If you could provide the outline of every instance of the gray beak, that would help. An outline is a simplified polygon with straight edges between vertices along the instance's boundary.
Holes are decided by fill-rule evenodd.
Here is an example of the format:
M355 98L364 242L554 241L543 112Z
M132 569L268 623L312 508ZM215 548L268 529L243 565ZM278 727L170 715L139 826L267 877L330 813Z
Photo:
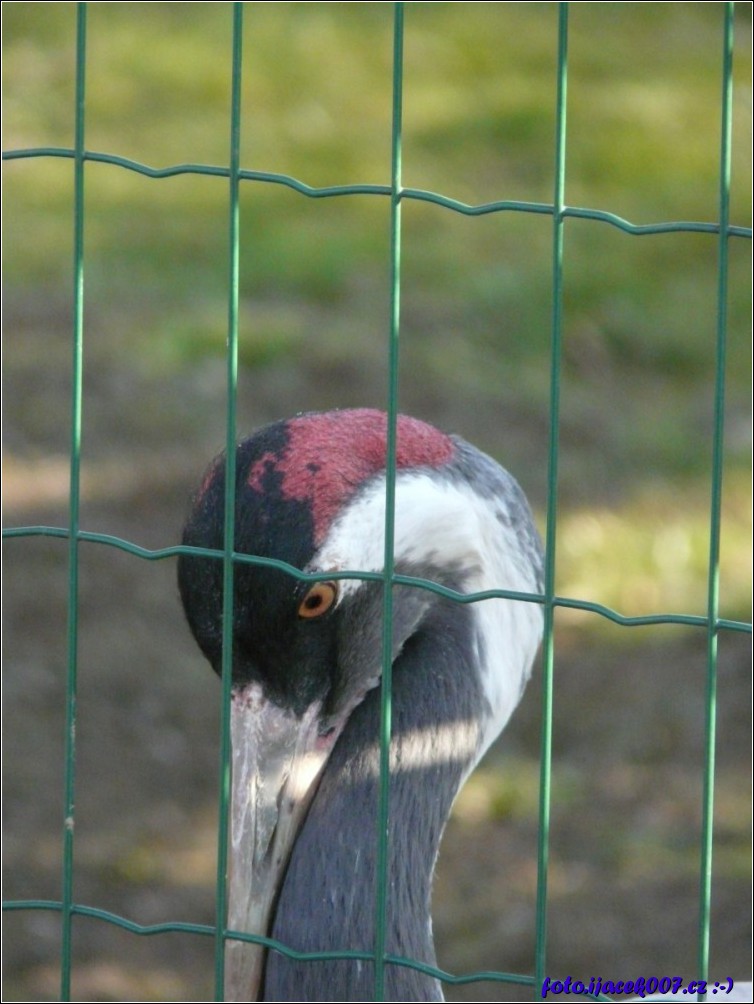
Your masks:
M269 935L275 902L295 839L317 786L320 775L336 737L320 737L320 703L312 704L300 719L266 699L259 684L251 684L242 690L233 692L231 711L232 779L229 871L228 930L265 936ZM257 1001L261 996L265 954L265 947L248 942L228 939L225 951L225 1000L231 1002Z

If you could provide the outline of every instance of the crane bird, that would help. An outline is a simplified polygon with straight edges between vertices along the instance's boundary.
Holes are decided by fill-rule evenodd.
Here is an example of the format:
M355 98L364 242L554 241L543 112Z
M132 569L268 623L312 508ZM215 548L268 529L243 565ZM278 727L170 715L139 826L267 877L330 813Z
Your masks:
M374 950L378 803L383 584L376 580L339 579L304 582L277 568L236 561L234 569L231 730L232 768L228 930L270 936L298 951ZM436 966L430 911L431 882L442 832L457 791L521 699L542 634L542 609L536 602L495 597L461 605L426 588L393 586L392 687L386 952ZM380 411L361 409L304 414L269 425L237 445L234 551L283 561L308 573L381 572L384 566L387 417ZM399 573L424 578L463 593L494 589L538 594L542 587L542 551L527 502L516 481L492 459L461 439L408 416L397 416L393 567ZM231 938L226 943L226 1001L356 1001L373 999L374 963L357 960L301 961ZM179 588L191 631L215 670L221 671L223 570L219 559L185 552L179 560ZM208 468L184 529L183 544L193 547L223 549L225 460L222 455ZM397 1001L443 1000L439 981L410 967L387 964L385 999Z

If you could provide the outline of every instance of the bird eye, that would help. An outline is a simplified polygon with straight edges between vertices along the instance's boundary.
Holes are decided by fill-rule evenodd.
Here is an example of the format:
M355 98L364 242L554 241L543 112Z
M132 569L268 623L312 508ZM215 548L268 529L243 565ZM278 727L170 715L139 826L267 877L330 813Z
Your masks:
M338 594L336 582L317 582L312 585L303 598L298 608L298 615L303 618L313 619L322 616L333 606Z

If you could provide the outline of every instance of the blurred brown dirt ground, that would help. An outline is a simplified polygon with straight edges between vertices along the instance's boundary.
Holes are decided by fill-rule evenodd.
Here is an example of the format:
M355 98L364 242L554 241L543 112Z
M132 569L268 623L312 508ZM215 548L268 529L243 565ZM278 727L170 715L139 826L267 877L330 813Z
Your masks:
M558 630L555 696L554 775L548 942L549 970L553 975L629 979L642 975L695 977L705 661L705 632L676 628L589 633L563 618ZM106 546L82 545L74 900L147 924L181 920L212 925L218 766L219 686L194 647L179 609L173 560L147 562ZM5 898L60 899L67 568L65 540L30 538L5 542ZM98 362L96 350L86 365L82 526L154 548L177 543L189 495L207 461L223 443L223 369L207 361L169 377L117 372ZM454 973L482 970L533 973L540 685L538 671L518 713L459 802L442 847L433 908L439 964ZM6 365L6 428L12 443L39 426L57 430L59 449L14 463L5 471L6 525L67 524L68 318L63 310L16 303L6 319L21 350ZM749 858L739 841L748 819L750 717L748 637L724 632L720 639L717 814L713 891L711 978L750 976ZM73 1000L212 1000L213 947L211 938L174 934L140 938L103 923L77 917L74 924ZM372 403L374 376L335 368L327 378L304 357L267 370L263 379L242 377L239 430L296 411L302 398L311 407ZM5 914L5 1000L55 1001L59 992L59 914L42 910ZM521 467L521 459L543 430L527 422L511 423L484 405L462 414L428 399L420 373L404 377L402 408L474 439L504 425L498 457L513 468L541 513L544 500L540 475ZM532 991L488 982L446 989L449 1000L530 1000ZM52 364L38 367L38 339L44 337Z

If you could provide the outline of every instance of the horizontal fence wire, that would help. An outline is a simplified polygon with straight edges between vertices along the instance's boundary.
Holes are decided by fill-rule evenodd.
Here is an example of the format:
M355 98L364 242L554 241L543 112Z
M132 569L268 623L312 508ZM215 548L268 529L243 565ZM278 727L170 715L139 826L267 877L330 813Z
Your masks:
M391 185L355 184L315 188L289 175L242 169L240 147L243 4L234 2L229 167L182 163L157 169L124 157L85 149L86 2L77 4L75 148L43 147L5 151L3 161L46 157L74 161L74 301L69 526L20 526L3 529L4 538L52 537L68 541L68 669L66 693L65 798L62 900L21 900L3 903L5 911L34 910L61 913L61 1000L71 1000L72 917L88 917L141 936L181 933L215 938L215 995L223 1001L227 852L229 784L229 716L232 649L228 626L233 621L233 567L240 563L276 568L301 581L354 579L384 583L384 594L378 885L375 950L301 953L271 938L233 932L234 939L261 944L295 960L345 959L375 962L375 1000L384 999L385 965L407 966L449 984L459 985L484 980L540 988L546 972L548 851L555 609L582 610L624 627L676 625L706 630L708 643L703 822L700 860L699 977L706 980L709 962L717 643L720 630L751 633L751 623L719 617L719 555L723 454L728 238L751 238L751 228L729 224L733 3L725 4L721 116L719 222L669 221L638 225L604 210L569 206L566 201L565 174L568 3L559 3L554 191L552 204L505 200L472 205L435 192L402 187L400 150L403 58L403 3L394 4L392 172ZM715 401L710 508L710 543L707 614L664 613L628 617L599 603L558 595L555 588L560 370L565 222L571 218L609 225L633 237L684 232L718 235L718 296ZM552 331L545 585L541 594L498 589L465 594L425 579L395 573L393 566L394 507L400 313L400 256L401 204L407 200L426 202L469 217L508 212L552 216ZM281 561L241 554L233 550L239 294L240 185L247 182L285 186L311 199L359 196L386 197L391 203L391 303L389 345L387 491L384 571L307 573ZM387 842L389 810L390 658L392 588L395 584L424 589L465 605L497 597L541 604L545 614L543 710L542 714L535 975L482 971L458 975L386 952ZM229 185L228 319L226 445L227 465L223 550L173 546L152 550L116 536L86 531L80 525L84 279L84 180L86 163L101 163L159 180L189 174L225 179ZM143 925L113 913L73 901L79 549L83 543L110 547L147 561L161 561L187 553L223 561L224 594L223 695L221 714L220 787L215 925L177 922ZM593 994L591 999L610 1000L605 994Z
M624 615L602 604L555 594L551 601L554 606L592 613L621 626L630 627L677 625L705 628L710 624L708 616L700 614L664 613L644 615ZM149 561L158 561L177 557L183 554L222 560L225 552L211 549L176 545L163 548L150 549L113 535L81 530L76 537L80 542L104 545ZM511 590L497 589L468 593L460 593L442 584L418 577L395 573L393 579L395 584L424 589L462 604L467 604L495 598L534 602L542 604L546 603L545 594L525 593ZM339 580L384 581L384 573L353 570L344 570L324 572L307 572L278 559L259 557L240 552L233 552L233 562L275 568L302 582L332 581ZM64 527L45 526L5 527L2 537L52 537L68 539L71 531ZM717 616L713 623L717 629L752 634L752 623Z
M556 211L553 204L515 200L500 200L472 205L433 191L404 187L395 196L401 201L416 201L430 203L466 216L480 216L495 213L512 212L554 216ZM645 224L636 224L605 210L564 205L559 211L559 217L584 219L608 224L626 233L638 236L680 232L690 232L716 234L720 233L720 224L711 222L691 221L670 221ZM354 184L335 186L314 187L286 174L241 169L238 173L238 180L285 186L312 199L357 196L380 196L390 198L394 195L390 186L374 184ZM155 169L131 159L103 152L85 151L83 160L117 166L153 179L171 178L180 175L199 175L229 179L230 171L226 167L197 164L181 164ZM3 160L28 159L42 157L75 159L75 150L63 147L40 147L3 152ZM752 228L730 224L723 231L729 236L752 239Z

